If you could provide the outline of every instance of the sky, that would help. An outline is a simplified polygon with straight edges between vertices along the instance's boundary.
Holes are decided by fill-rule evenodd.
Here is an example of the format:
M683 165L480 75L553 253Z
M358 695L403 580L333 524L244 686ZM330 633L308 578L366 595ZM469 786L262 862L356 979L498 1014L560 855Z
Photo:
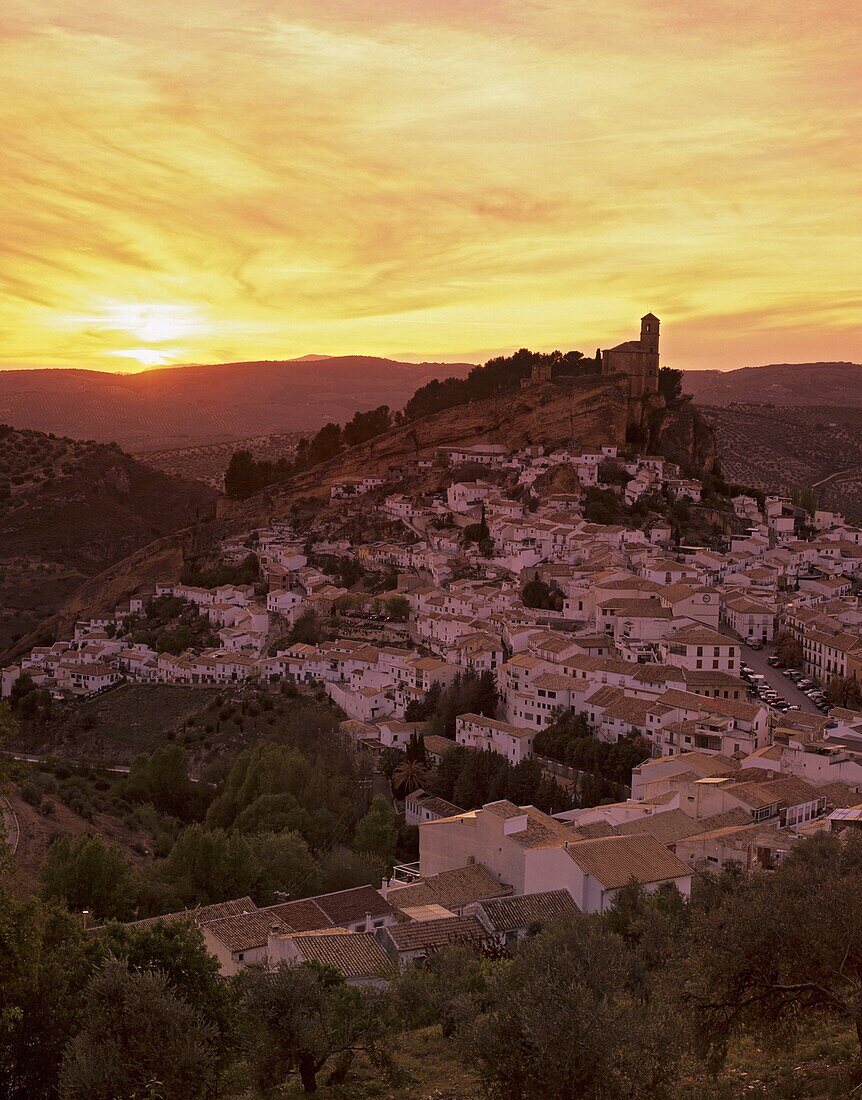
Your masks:
M862 358L862 189L859 182L862 141L862 13L857 0L589 0L6 0L2 0L0 21L0 367L65 366L125 371L180 363L292 358L311 353L476 362L515 347L593 351L635 335L643 312L662 317L663 362L677 367L726 369L761 363Z

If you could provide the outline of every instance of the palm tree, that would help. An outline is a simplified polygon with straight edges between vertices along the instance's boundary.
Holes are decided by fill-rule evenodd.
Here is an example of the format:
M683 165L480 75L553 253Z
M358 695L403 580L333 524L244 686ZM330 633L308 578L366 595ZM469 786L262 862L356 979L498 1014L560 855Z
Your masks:
M406 759L395 768L392 778L393 785L396 789L405 794L410 793L422 787L427 780L429 773L427 766L422 761Z

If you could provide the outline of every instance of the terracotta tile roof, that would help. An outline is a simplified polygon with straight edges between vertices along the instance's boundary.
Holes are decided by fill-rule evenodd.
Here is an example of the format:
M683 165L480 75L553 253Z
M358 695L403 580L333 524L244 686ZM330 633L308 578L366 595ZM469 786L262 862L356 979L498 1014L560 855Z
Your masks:
M137 921L127 923L126 927L138 929L148 928L160 922L170 923L185 920L200 926L211 921L220 919L224 917L257 911L257 907L250 897L245 896L241 898L199 907L195 909L185 910L154 917L144 918Z
M451 943L466 942L479 943L487 938L487 933L475 916L456 916L437 920L404 923L388 927L384 932L391 940L397 951L404 952L441 947Z
M574 900L567 890L561 889L545 892L494 899L482 902L479 907L496 934L528 928L534 924L544 924L558 919L575 916L580 912Z
M303 932L328 928L332 927L333 923L312 898L285 902L267 907L260 911L272 914L279 919L294 932Z
M375 916L390 915L395 911L376 889L369 885L349 889L311 898L333 924L342 924L361 920L368 914Z
M396 908L403 911L404 907L436 903L450 910L484 899L505 896L512 893L512 887L500 883L483 864L478 863L438 873L408 886L388 890L387 901Z
M606 889L621 889L632 879L645 884L690 876L691 870L650 834L630 836L616 836L578 842L570 845L567 850L569 855L582 871L595 879Z
M232 953L240 952L265 945L271 930L276 926L281 931L288 931L287 926L273 914L257 910L252 912L227 916L217 920L207 921L203 926L204 933L213 937L219 941Z
M331 966L347 978L389 977L393 970L392 964L371 933L361 932L348 932L342 928L310 932L288 937L305 961Z
M665 845L670 845L687 838L720 826L733 824L737 825L750 823L750 817L745 810L738 808L723 814L700 820L695 820L681 810L675 809L645 816L617 827L616 831L617 835L628 835L649 834Z

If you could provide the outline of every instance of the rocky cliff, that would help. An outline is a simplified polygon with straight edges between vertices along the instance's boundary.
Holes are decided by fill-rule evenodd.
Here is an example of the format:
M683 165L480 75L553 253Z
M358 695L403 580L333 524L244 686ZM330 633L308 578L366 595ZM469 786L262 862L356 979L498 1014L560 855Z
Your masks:
M704 418L697 407L688 399L669 406L656 407L648 416L649 440L647 450L651 453L661 454L681 467L692 476L698 477L713 470L717 459L717 448L715 434L712 427Z
M300 497L328 500L331 483L360 474L384 474L393 466L407 465L418 458L432 458L438 448L482 442L501 443L512 449L541 444L548 448L572 445L589 450L608 444L624 445L629 417L625 389L617 380L591 375L569 380L526 387L521 391L451 409L394 429L323 464L241 502L221 500L217 522L200 524L156 541L91 580L72 595L38 633L63 633L80 615L108 609L158 579L177 577L183 560L225 536L245 532L289 515L292 503ZM662 398L655 396L649 402L649 452L663 454L692 472L711 469L716 457L713 432L688 401L667 409ZM35 633L16 646L17 653L35 643Z

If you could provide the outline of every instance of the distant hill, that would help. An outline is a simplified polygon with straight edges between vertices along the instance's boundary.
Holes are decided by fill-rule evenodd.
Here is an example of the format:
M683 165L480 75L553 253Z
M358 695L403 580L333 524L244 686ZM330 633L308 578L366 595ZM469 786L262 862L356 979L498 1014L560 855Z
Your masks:
M468 374L472 364L413 364L366 356L345 356L283 361L248 362L166 368L129 375L74 369L0 370L0 422L102 442L114 441L134 452L216 443L274 433L316 430L328 421L346 421L355 413L386 404L398 410L417 388L434 379Z
M154 540L213 514L216 492L201 483L181 480L145 466L114 447L49 436L32 430L16 430L0 424L0 650L29 631L84 581Z
M813 488L820 507L842 511L850 522L862 523L862 417L858 408L847 403L843 407L814 405L770 407L751 404L704 407L702 413L715 430L722 471L728 480L766 490L788 492L800 488Z
M840 406L862 406L862 365L846 362L829 363L777 364L742 368L725 372L710 370L686 370L683 375L683 391L693 396L698 403L706 405L726 405L732 402L770 404L784 406L827 405Z
M161 451L150 451L139 453L139 461L166 474L203 482L219 492L224 492L224 476L232 455L236 450L248 450L255 459L276 462L280 459L293 460L301 433L269 433L264 435L222 443L207 444Z

